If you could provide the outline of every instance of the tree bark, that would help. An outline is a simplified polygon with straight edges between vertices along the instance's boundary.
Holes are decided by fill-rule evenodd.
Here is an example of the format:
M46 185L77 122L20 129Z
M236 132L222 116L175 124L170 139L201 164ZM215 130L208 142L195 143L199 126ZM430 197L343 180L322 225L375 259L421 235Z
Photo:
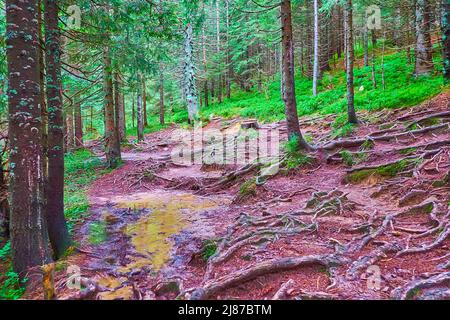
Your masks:
M79 101L79 97L76 97L74 103L74 111L75 139L75 146L78 147L82 147L83 145L83 125L81 109L81 104Z
M221 51L220 40L220 0L216 0L216 33L217 41L216 46L218 58L219 59ZM222 78L220 60L219 61L218 71L217 88L217 92L218 104L222 103Z
M229 100L231 97L231 77L232 71L230 54L229 33L230 20L229 11L229 0L226 0L226 41L227 51L226 58L227 56L226 62L227 64L226 69L227 67L226 82L226 95Z
M43 169L42 128L40 102L38 39L38 8L36 0L6 0L6 55L8 63L8 93L9 119L10 163L10 192L11 218L10 225L12 254L14 270L23 278L28 268L46 264L49 260L48 239L45 215L43 193Z
M184 83L183 83L188 112L190 123L194 122L198 117L198 111L199 113L198 104L197 93L195 81L195 76L193 44L193 28L191 23L187 24L184 34L184 51L185 55L184 70ZM212 95L214 91L212 88Z
M46 191L46 217L50 242L52 246L54 255L57 259L63 256L70 243L70 238L64 214L64 150L63 152L64 138L63 128L64 122L63 117L61 73L61 64L60 59L61 55L60 32L58 25L58 9L56 0L46 0L44 17L45 27L45 36L47 83L48 121L48 175Z
M135 128L135 116L136 118L135 113L135 97L133 93L132 100L132 127Z
M159 110L160 124L163 125L165 124L165 119L164 100L164 76L162 68L161 67L160 74L159 92L160 96L159 105Z
M291 0L282 0L281 5L282 44L282 55L283 85L283 99L285 106L286 119L287 121L288 135L290 139L294 138L298 138L299 144L299 148L304 149L309 149L311 148L302 136L299 125L295 92L294 68L294 61L293 38L292 29L291 6Z
M143 111L143 107L142 96L141 92L138 92L137 101L137 131L138 141L143 141L144 139L144 126Z
M355 110L354 101L354 58L353 35L353 7L352 0L347 0L345 6L345 23L346 47L346 67L347 89L347 98L348 118L348 122L353 124L357 124L358 122Z
M416 76L424 75L428 75L433 72L434 68L432 57L433 54L432 49L430 29L431 23L430 14L431 8L428 0L416 0L416 47L415 54L416 58L415 73Z
M450 81L450 0L443 0L442 26L442 40L443 54L444 78L446 82Z
M66 138L65 140L66 150L72 150L74 146L75 139L74 126L74 122L73 113L74 107L71 101L70 104L66 109L65 118L65 122Z
M143 115L144 127L146 127L148 126L147 109L147 102L146 85L146 81L144 76L141 77L142 83L142 95L143 111Z
M105 46L103 53L104 71L104 84L103 88L105 97L104 102L106 126L105 129L105 140L106 144L105 147L107 163L109 168L115 168L121 163L120 140L118 132L116 129L115 115L113 93L113 81L111 71L111 61L109 48Z
M317 96L317 90L319 75L319 59L320 55L319 48L319 43L320 39L319 38L320 34L319 29L319 5L318 0L314 0L314 55L313 76L313 96Z
M123 100L121 92L121 86L120 77L117 71L114 74L114 99L116 123L115 129L118 130L118 133L120 141L124 141L125 137L124 112L123 104Z
M9 237L9 213L8 192L8 185L4 174L3 159L3 152L4 151L0 150L0 241L2 241L2 237L4 239ZM5 140L5 144L7 143Z
M364 66L367 67L369 66L369 39L368 32L367 23L364 24L363 31L363 38L364 56ZM365 22L366 22L367 19L365 19Z

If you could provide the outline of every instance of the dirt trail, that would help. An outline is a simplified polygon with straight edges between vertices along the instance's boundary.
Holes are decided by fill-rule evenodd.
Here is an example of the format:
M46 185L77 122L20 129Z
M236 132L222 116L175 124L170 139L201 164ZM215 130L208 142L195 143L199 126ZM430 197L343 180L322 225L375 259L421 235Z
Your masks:
M176 127L150 135L142 144L124 154L125 165L95 182L90 191L91 215L88 222L79 230L82 252L71 260L81 266L82 274L94 284L82 297L92 299L171 299L178 297L208 299L271 299L275 296L284 299L398 299L410 298L437 299L450 297L449 251L450 215L448 204L450 197L449 167L450 141L449 122L450 96L447 92L420 107L362 115L363 122L351 137L329 144L334 116L303 119L302 131L322 147L311 164L291 171L284 170L261 185L254 184L252 179L258 174L258 168L218 165L176 166L169 158L176 143L169 140ZM211 129L239 131L241 120L226 121L215 118L206 128ZM285 140L285 124L281 122L259 127L279 129ZM61 288L60 298L74 297L73 291Z

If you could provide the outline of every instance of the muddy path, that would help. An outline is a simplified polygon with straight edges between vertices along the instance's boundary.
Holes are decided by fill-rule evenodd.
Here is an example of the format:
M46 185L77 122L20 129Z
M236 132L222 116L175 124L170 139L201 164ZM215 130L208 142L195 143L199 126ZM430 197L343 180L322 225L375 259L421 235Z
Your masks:
M284 160L278 174L254 183L263 168L251 165L180 165L171 161L171 153L178 143L170 139L175 133L175 127L146 136L146 140L123 154L125 162L122 167L96 181L89 192L91 215L79 231L80 253L71 258L71 262L78 265L87 284L82 293L77 293L60 286L59 298L108 299L325 299L450 299L450 176L450 94L446 93L418 107L362 115L363 122L350 136L342 139L332 139L333 116L303 119L301 131L321 147L305 165L287 170L289 163ZM214 119L205 128L226 132L240 132L247 121ZM259 125L257 131L276 128L282 140L286 139L285 124L281 123Z

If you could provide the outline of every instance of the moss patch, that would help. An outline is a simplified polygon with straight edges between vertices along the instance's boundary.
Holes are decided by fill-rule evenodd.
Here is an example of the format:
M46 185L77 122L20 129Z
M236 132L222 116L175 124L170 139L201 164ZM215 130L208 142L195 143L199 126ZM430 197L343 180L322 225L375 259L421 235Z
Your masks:
M383 178L389 178L397 176L400 173L416 165L420 162L420 159L404 159L392 164L381 166L377 168L373 169L365 169L356 171L347 175L346 178L346 182L355 184L363 181L372 176L377 176Z

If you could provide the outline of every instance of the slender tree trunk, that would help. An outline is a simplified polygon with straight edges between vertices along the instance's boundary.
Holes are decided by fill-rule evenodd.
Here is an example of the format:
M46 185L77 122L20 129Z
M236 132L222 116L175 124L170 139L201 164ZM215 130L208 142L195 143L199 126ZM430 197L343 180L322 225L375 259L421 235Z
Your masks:
M8 192L8 186L4 172L3 161L2 157L4 152L0 149L0 241L9 238L9 217L10 211L9 213ZM5 140L5 144L7 143Z
M58 25L58 9L56 0L45 0L45 39L47 75L47 98L49 107L48 112L48 183L46 191L46 217L48 228L49 239L53 249L54 257L59 258L63 256L70 243L69 235L64 213L64 153L63 149L64 141L63 124L64 126L62 100L61 67L60 56L61 58L60 33Z
M120 78L118 72L114 72L114 101L115 109L116 125L115 129L119 131L119 137L120 141L124 141L125 137L124 112L123 104L123 100L121 92L121 85Z
M202 50L203 58L202 56L204 71L204 79L205 77L204 84L204 103L205 107L208 107L209 103L208 98L209 93L208 92L208 76L207 61L206 42L205 27L203 27L202 30Z
M111 61L109 49L108 47L105 47L103 52L104 66L104 88L105 100L104 98L105 109L106 124L105 133L105 140L106 144L105 148L108 167L112 168L116 168L120 164L121 160L120 143L120 138L116 129L114 104L113 93L113 81L111 71Z
M369 66L369 40L367 24L368 23L364 23L363 36L364 55L364 66L367 67ZM366 20L364 21L366 22Z
M353 35L353 15L352 0L346 0L345 11L345 24L346 46L346 67L347 89L347 96L348 118L349 123L356 124L358 123L354 105L354 58Z
M376 57L375 53L376 45L376 39L374 30L372 30L372 78L373 88L376 89L377 87L376 72L375 67L376 69L375 63L376 65Z
M294 69L295 71L294 60L294 52L292 28L291 7L291 0L282 0L281 5L281 15L282 37L282 51L283 73L283 100L285 105L285 109L287 124L289 138L297 137L299 141L299 148L304 149L309 149L311 148L302 136L299 125L295 92Z
M415 59L416 57L415 74L416 76L427 75L433 72L434 68L432 57L433 54L432 49L430 29L431 24L430 13L431 8L428 0L416 0L416 42Z
M137 101L137 131L138 141L143 141L144 139L144 127L143 110L143 106L142 95L140 91L138 92Z
M135 97L133 93L132 102L132 127L134 128L136 127L135 124Z
M143 111L143 115L144 127L146 127L148 126L147 109L147 103L146 84L146 80L144 76L142 76L142 93Z
M220 38L220 0L216 0L216 31L217 41L216 46L218 58L219 59L221 53ZM218 71L217 86L217 92L218 104L222 103L222 80L220 60L219 61Z
M93 118L94 108L91 104L90 109L90 131L92 132L94 131L93 122Z
M121 107L122 105L122 111L121 113L123 118L121 124L122 125L121 130L123 133L122 141L127 141L127 134L126 117L126 109L125 98L125 94L122 94L122 102Z
M186 27L185 31L184 48L185 55L184 72L184 91L186 95L187 109L188 109L189 119L191 123L197 119L199 110L198 105L197 93L195 81L195 70L194 66L193 45L193 28L190 22Z
M70 104L66 109L65 126L66 124L66 146L67 150L71 150L74 148L75 142L74 120L73 113L74 115L74 107L71 101Z
M23 278L28 268L44 264L49 261L48 238L46 224L43 194L43 157L41 127L42 129L40 102L38 39L38 8L36 0L26 0L20 1L6 0L6 31L8 35L6 39L6 55L8 63L8 94L9 116L8 135L10 143L10 194L11 216L10 225L12 254L14 270Z
M162 68L160 68L160 76L159 91L160 97L159 106L159 110L160 124L163 125L165 124L165 120L164 96L164 76Z
M205 107L208 107L209 103L209 99L208 84L207 80L205 80L204 85L204 101Z
M211 80L211 85L210 89L211 95L211 102L214 103L215 97L215 81L213 77Z
M319 30L319 5L318 0L314 0L314 55L313 76L313 96L317 96L317 90L319 75L319 56L320 58L319 45L320 40L319 37L320 33Z
M227 70L226 79L226 95L229 100L231 97L231 76L232 72L230 54L229 32L230 23L229 14L229 0L226 0L226 43L227 48L226 59L227 67L226 65Z
M450 0L443 0L442 26L442 42L443 52L444 78L446 82L450 81Z
M81 108L81 103L78 101L79 97L76 97L74 103L74 111L75 139L75 146L78 147L82 147L83 145L83 126Z

